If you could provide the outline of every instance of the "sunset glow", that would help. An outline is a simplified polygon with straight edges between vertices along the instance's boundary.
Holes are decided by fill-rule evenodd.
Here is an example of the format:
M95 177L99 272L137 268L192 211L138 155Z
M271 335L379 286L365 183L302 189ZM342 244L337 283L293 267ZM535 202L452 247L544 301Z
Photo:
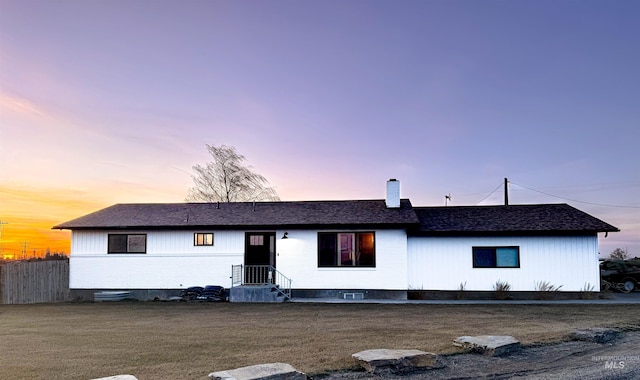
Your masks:
M11 189L0 186L1 208L2 233L0 241L0 251L3 256L11 256L16 259L36 257L42 257L48 252L70 254L70 231L51 230L53 226L64 220L74 218L97 208L98 203L87 200L73 199L77 192L59 189L41 188L29 188Z
M297 2L197 1L193 2L0 0L0 257L21 258L44 255L48 251L69 253L70 232L50 229L54 226L119 202L183 202L192 183L191 166L209 161L205 144L235 146L255 171L267 178L282 200L382 199L386 179L399 178L402 196L417 206L440 206L448 195L452 206L502 203L501 182L510 178L510 203L567 203L621 229L599 240L603 255L618 247L640 257L640 162L636 154L640 135L640 72L637 68L640 2L438 1Z

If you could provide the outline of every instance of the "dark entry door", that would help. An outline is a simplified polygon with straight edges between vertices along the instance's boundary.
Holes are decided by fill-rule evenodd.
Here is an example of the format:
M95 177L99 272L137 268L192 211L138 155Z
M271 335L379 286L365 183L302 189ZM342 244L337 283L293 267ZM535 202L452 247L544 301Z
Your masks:
M245 283L267 283L271 282L269 266L275 267L276 263L275 256L275 232L247 232L245 236Z

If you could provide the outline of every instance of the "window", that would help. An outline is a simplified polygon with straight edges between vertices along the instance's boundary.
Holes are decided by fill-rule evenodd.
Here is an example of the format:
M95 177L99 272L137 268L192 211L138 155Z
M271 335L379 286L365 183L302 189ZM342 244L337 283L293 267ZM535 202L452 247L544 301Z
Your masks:
M353 232L351 233L318 233L318 267L375 267L375 236L373 232Z
M249 245L252 246L263 246L264 244L264 235L250 235L249 239Z
M214 234L212 233L194 233L194 246L213 246L213 238Z
M108 234L108 253L146 253L146 234Z
M520 268L519 259L519 247L515 246L516 247L473 247L473 268Z

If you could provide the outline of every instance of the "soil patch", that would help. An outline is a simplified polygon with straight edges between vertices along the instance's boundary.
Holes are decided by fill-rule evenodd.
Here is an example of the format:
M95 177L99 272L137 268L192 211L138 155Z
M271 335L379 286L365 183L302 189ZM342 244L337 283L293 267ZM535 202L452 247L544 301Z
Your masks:
M558 343L527 346L515 353L500 357L489 357L477 354L454 354L443 357L444 368L404 374L370 374L361 370L311 376L313 380L382 379L389 380L393 379L414 380L429 378L438 380L453 379L475 379L479 378L508 379L516 377L520 379L601 379L616 380L637 379L640 373L640 331L625 332L618 340L606 343L598 343L582 341L566 341Z

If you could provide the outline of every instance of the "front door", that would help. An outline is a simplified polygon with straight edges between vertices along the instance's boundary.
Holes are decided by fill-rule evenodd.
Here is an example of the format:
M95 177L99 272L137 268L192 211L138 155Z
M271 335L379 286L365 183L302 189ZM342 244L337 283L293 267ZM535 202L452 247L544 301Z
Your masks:
M245 236L245 283L252 284L268 283L272 282L272 278L269 266L275 267L276 263L275 256L275 232L247 232Z

